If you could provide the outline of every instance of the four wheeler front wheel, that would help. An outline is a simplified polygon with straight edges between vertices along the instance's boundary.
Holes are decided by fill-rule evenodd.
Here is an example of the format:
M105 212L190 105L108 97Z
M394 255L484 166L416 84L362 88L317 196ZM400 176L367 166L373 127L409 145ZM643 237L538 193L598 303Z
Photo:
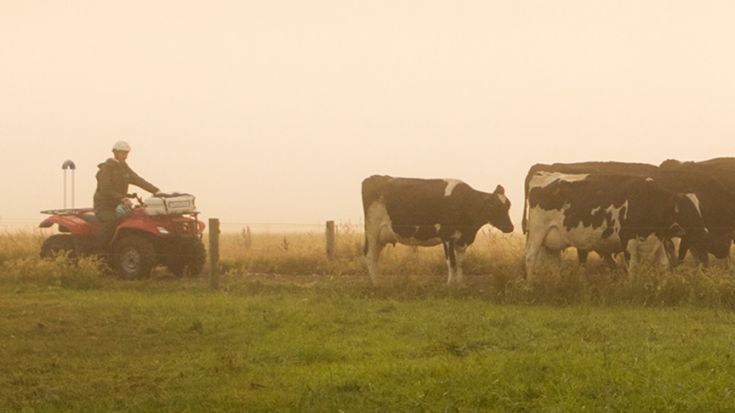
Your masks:
M197 238L185 239L177 240L170 250L169 254L166 261L166 266L175 276L180 277L185 275L190 276L198 276L202 271L206 261L206 251L203 242Z
M115 271L121 276L125 278L136 278L149 276L151 271L156 264L156 251L152 242L143 236L135 235L127 235L116 241L113 248L112 265Z

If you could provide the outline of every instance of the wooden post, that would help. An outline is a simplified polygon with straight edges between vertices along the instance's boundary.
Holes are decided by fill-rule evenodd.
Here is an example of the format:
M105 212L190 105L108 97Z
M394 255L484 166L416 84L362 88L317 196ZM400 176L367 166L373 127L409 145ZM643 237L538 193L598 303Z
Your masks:
M250 226L248 225L243 229L242 234L244 246L245 250L250 250L252 245L252 239Z
M209 238L210 260L210 285L212 289L218 289L219 285L219 245L220 223L218 218L209 218Z
M331 220L326 222L326 249L327 257L330 261L334 258L335 252L335 242L336 236L335 225L334 221Z

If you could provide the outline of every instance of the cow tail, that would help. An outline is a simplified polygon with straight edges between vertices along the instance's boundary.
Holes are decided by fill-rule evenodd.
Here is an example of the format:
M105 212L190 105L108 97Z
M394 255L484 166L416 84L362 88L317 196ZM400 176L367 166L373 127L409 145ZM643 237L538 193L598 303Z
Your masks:
M392 178L385 176L374 175L367 178L362 181L362 197L364 212L366 215L369 206L375 201L379 199L381 194L384 183L385 183Z
M524 184L524 200L522 220L522 230L523 234L528 234L528 200L529 192L530 180L533 175L535 170L534 166L532 166L527 175Z
M527 216L526 217L527 211L527 193L524 199L524 204L522 220L522 230L523 234L527 234L528 233L528 229Z
M380 199L381 194L384 184L392 178L388 176L373 175L363 180L361 187L363 206L365 231L364 250L364 254L367 255L368 249L367 229L368 221L368 210L371 204L379 199Z

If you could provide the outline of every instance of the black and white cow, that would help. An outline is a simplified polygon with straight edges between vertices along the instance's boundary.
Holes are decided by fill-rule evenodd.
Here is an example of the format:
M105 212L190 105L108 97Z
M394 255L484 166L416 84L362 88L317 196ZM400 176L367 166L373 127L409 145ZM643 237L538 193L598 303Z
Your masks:
M708 262L708 252L719 258L727 257L732 236L735 231L735 170L735 158L720 158L699 163L688 162L683 164L673 160L668 160L659 167L650 164L617 162L595 162L536 164L531 167L526 177L523 229L526 233L528 185L534 174L539 171L569 173L605 173L655 179L664 188L674 192L695 194L700 202L700 209L708 232L704 250L692 248L692 252L696 259L706 266ZM678 261L682 261L690 245L689 237L685 235L682 239ZM677 263L674 244L668 240L664 240L665 246L673 259L672 263ZM578 249L579 263L585 263L589 251ZM610 268L617 266L610 254L601 254ZM732 183L732 189L723 184L729 178Z
M606 162L590 161L589 162L542 164L534 164L529 170L525 178L524 193L524 205L522 221L522 229L524 234L528 234L528 204L529 186L531 180L537 172L555 172L567 174L605 174L624 175L644 177L654 177L658 172L658 168L652 164L619 162L612 161ZM609 268L614 269L617 265L611 254L597 251L605 261ZM577 251L579 262L584 265L586 263L589 252L588 250L578 248ZM673 244L666 242L670 254L673 250Z
M462 281L462 261L466 248L474 241L479 228L488 223L506 233L512 232L514 228L509 215L510 202L499 184L493 193L477 191L462 181L451 179L428 179L398 178L374 175L362 181L362 195L365 218L365 253L371 278L375 284L378 274L378 258L386 243L399 243L418 246L431 246L443 244L448 266L448 284Z
M659 167L663 170L680 169L697 171L698 172L716 179L722 183L727 188L732 191L735 191L735 157L721 157L707 160L694 162L692 161L682 162L677 160L669 159L663 162Z
M661 240L687 234L694 244L703 243L706 232L699 208L696 195L675 193L664 188L653 179L627 175L601 174L575 174L541 171L535 173L529 181L527 235L525 259L527 277L532 277L539 263L547 256L558 261L560 252L568 246L583 250L594 250L604 254L624 252L628 261L628 270L633 271L639 263L641 255L654 255L659 264L669 266L669 261Z
M542 164L534 164L529 170L525 178L524 193L525 198L522 222L522 229L524 234L528 232L527 225L527 201L530 182L536 173L541 171L550 172L556 172L568 174L605 174L626 175L644 177L655 177L659 170L656 166L650 164L640 163L617 162L613 161L607 162L590 161L588 162L566 163Z
M735 236L735 158L718 158L697 162L681 162L674 160L668 160L663 162L660 167L660 176L667 188L680 192L695 192L700 199L702 214L709 232L706 250L717 258L729 260L731 243ZM679 251L679 258L683 259L690 246L687 238L683 238ZM707 254L692 247L693 254L707 264Z

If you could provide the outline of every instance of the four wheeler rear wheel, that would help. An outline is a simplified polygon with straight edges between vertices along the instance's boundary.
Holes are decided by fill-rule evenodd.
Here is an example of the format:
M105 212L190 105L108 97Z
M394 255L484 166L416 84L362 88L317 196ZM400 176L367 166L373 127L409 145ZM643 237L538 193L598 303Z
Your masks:
M170 250L168 258L166 261L166 267L175 275L179 277L186 275L189 276L198 276L202 272L206 259L206 252L203 242L197 238L185 239L177 240Z
M61 254L67 254L68 257L73 257L75 254L74 242L71 235L65 234L55 234L45 240L42 245L40 253L40 257L44 259L49 259Z
M156 251L152 242L140 235L126 235L114 243L112 259L112 265L117 274L125 278L134 278L145 277L149 275L152 269L156 264Z

